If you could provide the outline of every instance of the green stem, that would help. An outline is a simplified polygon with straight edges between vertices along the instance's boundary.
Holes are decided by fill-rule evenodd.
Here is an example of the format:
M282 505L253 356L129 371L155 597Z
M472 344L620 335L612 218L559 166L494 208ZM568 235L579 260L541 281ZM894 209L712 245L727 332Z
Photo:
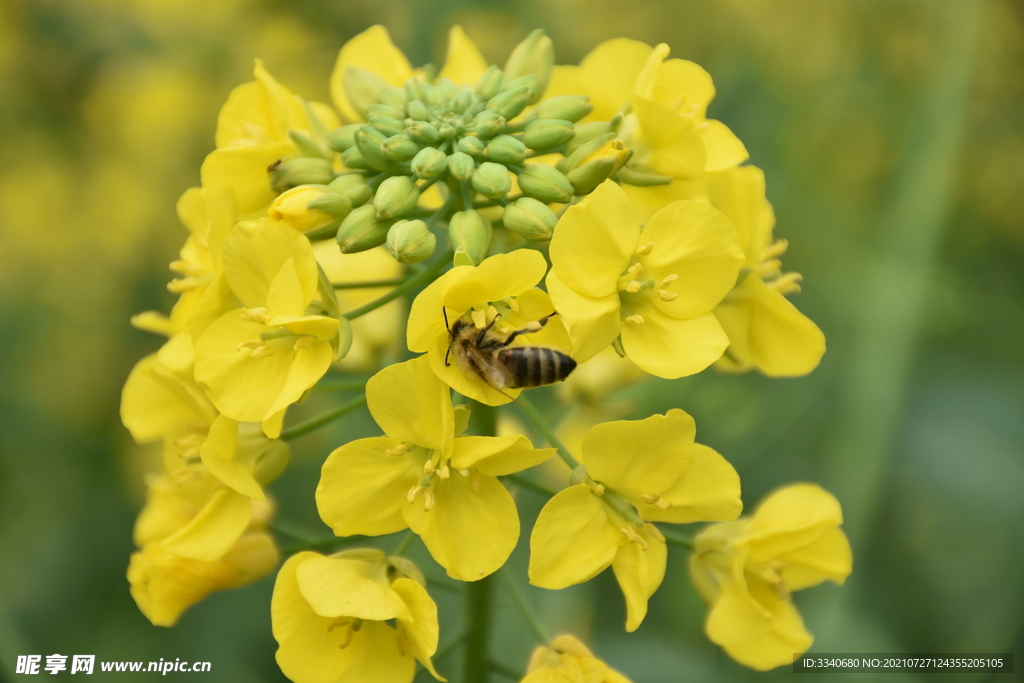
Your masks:
M435 224L451 207L455 202L457 195L451 193L446 198L443 204L427 218L425 222L428 228L428 229L433 228Z
M467 639L469 632L467 631L462 633L438 649L432 659L432 661L436 664L443 660L462 644Z
M512 596L518 610L526 623L537 639L538 643L545 644L550 642L549 638L544 628L539 619L527 601L526 597L509 569L506 566L501 568L500 572Z
M393 278L368 281L345 283L332 283L333 289L338 290L352 289L371 288L401 285L405 280L405 278Z
M464 208L464 210L469 210L473 208L473 193L470 187L469 181L461 181L460 183L462 199Z
M316 542L311 539L311 535L305 530L285 519L277 518L270 525L272 530L279 534L284 535L296 540L309 543Z
M450 264L454 255L450 248L448 251L426 268L406 280L390 292L361 307L352 310L344 314L345 318L352 320L360 317L396 299L417 287L430 281L448 265Z
M403 537L391 555L403 556L410 546L416 537L416 534L410 529Z
M522 674L517 672L502 664L493 661L488 664L490 670L511 680L518 681L522 679Z
M580 465L569 451L555 434L553 430L541 414L526 395L522 393L516 402L537 431L541 433L550 445L556 448L559 455L567 465L574 470Z
M322 380L313 386L311 390L318 391L360 391L364 389L367 379L344 380Z
M493 590L493 575L466 584L466 619L469 631L464 654L463 679L466 683L487 683L488 676L489 648L492 620Z
M349 537L334 537L300 543L282 547L281 553L287 555L293 554L301 551L308 550L328 549L351 544L365 540L364 536L357 535Z
M317 429L331 422L360 407L366 403L366 397L363 395L328 411L307 421L294 426L282 431L280 439L284 441L291 440L304 435Z
M512 474L503 476L503 479L510 481L523 488L546 497L553 497L557 492L551 489L533 481L519 474Z
M666 529L658 527L659 530L668 542L694 551L694 542L692 538L671 529Z

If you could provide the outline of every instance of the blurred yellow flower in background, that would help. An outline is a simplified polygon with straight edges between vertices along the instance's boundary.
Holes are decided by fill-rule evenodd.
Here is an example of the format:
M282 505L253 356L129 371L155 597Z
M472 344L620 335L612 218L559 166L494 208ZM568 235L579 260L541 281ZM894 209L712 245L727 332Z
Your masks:
M549 645L537 647L532 654L527 669L527 674L520 683L630 683L629 679L597 659L585 645L573 636L561 635L553 639Z

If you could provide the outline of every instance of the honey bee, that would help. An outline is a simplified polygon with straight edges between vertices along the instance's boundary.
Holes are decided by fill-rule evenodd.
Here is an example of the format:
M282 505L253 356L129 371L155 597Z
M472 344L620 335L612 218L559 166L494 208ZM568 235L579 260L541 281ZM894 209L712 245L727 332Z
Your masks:
M502 338L491 330L501 315L496 317L482 329L477 329L472 321L461 318L449 327L446 310L442 312L449 332L449 346L444 365L449 366L449 356L453 355L457 366L469 376L478 376L495 390L535 387L562 381L574 370L577 364L572 358L555 349L537 346L510 346L518 336L540 331L555 313L550 314Z

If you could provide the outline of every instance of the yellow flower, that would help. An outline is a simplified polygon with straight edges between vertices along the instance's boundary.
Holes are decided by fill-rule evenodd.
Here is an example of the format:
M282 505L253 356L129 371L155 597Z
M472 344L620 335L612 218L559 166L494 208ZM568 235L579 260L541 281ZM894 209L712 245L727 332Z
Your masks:
M593 653L579 640L569 635L562 635L555 638L549 646L541 646L535 649L531 656L526 675L520 683L630 683L629 679L609 667L602 661L594 657Z
M335 106L346 122L351 123L366 120L353 104L348 91L353 87L352 80L353 69L370 74L370 79L378 87L388 85L400 88L411 78L418 75L402 52L394 45L386 28L380 25L375 25L349 40L340 51L330 81L331 93ZM488 69L488 64L472 41L459 26L455 25L450 29L446 62L438 77L446 77L458 84L473 84Z
M609 422L594 427L583 437L582 454L588 478L557 493L543 508L531 533L530 583L552 590L586 582L611 565L627 601L627 631L635 631L646 615L648 598L658 589L664 576L667 554L664 536L651 522L685 523L736 519L741 510L739 478L732 466L713 449L694 442L696 430L692 417L680 410L671 410L665 415L656 415L644 420Z
M337 116L326 105L305 102L275 80L264 67L261 61L257 59L254 71L256 81L244 84L233 90L219 115L216 136L217 149L206 157L200 170L203 188L230 187L236 196L239 214L244 217L265 216L265 208L276 196L268 179L268 167L283 159L298 156L300 152L287 133L293 130L305 134L318 141L324 133L338 126Z
M842 522L841 508L835 497L815 484L802 483L787 486L777 490L762 501L752 515L730 523L712 525L698 535L690 562L691 575L698 591L711 608L705 626L708 637L737 661L754 669L767 670L792 662L795 654L806 652L813 641L791 599L790 592L814 586L828 579L841 585L852 570L852 554L847 538L839 527Z
M193 320L192 332L195 345L195 378L221 413L231 419L248 422L270 422L278 425L284 410L322 377L339 351L337 308L332 289L321 285L310 242L303 235L268 217L255 221L238 223L225 237L222 250L223 271L203 296Z
M185 465L172 469L165 465L170 475L149 478L147 501L135 524L134 541L140 549L131 556L128 572L131 593L141 612L157 626L173 626L184 611L214 591L239 587L255 581L271 572L278 562L278 550L266 527L274 513L270 502L253 501L229 488L225 488L199 464ZM178 458L165 452L165 463Z
M356 549L325 556L312 552L301 552L290 558L281 569L275 583L271 606L273 634L279 645L275 658L283 673L295 683L324 683L332 681L357 681L361 683L409 683L413 679L417 659L439 680L445 680L436 673L430 659L437 649L439 631L436 606L425 589L425 580L415 565L401 557L389 557L376 549Z
M338 218L326 212L308 208L310 202L329 194L329 190L324 186L312 185L301 185L286 191L277 197L271 205L268 211L270 217L281 222L298 231L305 233L323 228L339 222Z
M700 372L720 357L728 344L728 337L711 311L734 286L743 257L735 227L724 215L703 203L691 201L674 202L656 213L641 230L631 203L619 186L608 180L578 204L569 208L560 221L549 248L552 268L546 282L555 308L568 326L577 362L587 361L619 337L625 352L638 367L660 377L675 378Z
M747 166L708 174L702 181L710 202L733 220L739 232L746 259L738 284L714 311L730 339L730 346L717 365L722 370L740 372L756 369L768 376L777 377L806 375L817 367L826 349L825 337L817 325L801 313L784 295L801 291L799 273L782 273L779 258L787 249L787 240L771 240L775 219L771 206L765 198L764 172L755 167Z
M510 333L557 311L547 293L535 288L546 272L546 261L539 251L520 249L510 253L491 256L476 266L457 266L448 271L423 290L412 303L407 330L407 343L410 351L427 354L431 367L440 379L459 393L490 405L502 405L517 397L522 390L506 388L501 391L496 390L479 377L468 375L453 362L445 363L449 345L449 333L445 323L445 315L450 325L463 316L469 316L480 329L500 315L500 321L493 329L500 334ZM568 354L571 344L560 314L549 320L538 332L517 336L512 345L551 347Z
M551 457L553 449L534 449L529 440L520 435L500 437L456 436L456 420L448 388L434 375L424 357L384 368L367 383L366 393L369 410L387 436L356 440L335 450L325 461L315 496L320 516L339 536L391 534L407 527L419 535L436 561L454 578L465 581L477 581L500 568L514 548L520 532L515 503L497 477L524 470Z

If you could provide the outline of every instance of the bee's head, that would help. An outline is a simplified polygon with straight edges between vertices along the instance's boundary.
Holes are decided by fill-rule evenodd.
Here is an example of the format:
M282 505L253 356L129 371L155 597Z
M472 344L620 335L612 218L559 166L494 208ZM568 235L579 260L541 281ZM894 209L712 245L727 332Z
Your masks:
M449 323L446 307L442 307L442 311L446 328L448 331L450 340L454 340L458 335L469 323L466 319L461 317L456 319L454 323Z

